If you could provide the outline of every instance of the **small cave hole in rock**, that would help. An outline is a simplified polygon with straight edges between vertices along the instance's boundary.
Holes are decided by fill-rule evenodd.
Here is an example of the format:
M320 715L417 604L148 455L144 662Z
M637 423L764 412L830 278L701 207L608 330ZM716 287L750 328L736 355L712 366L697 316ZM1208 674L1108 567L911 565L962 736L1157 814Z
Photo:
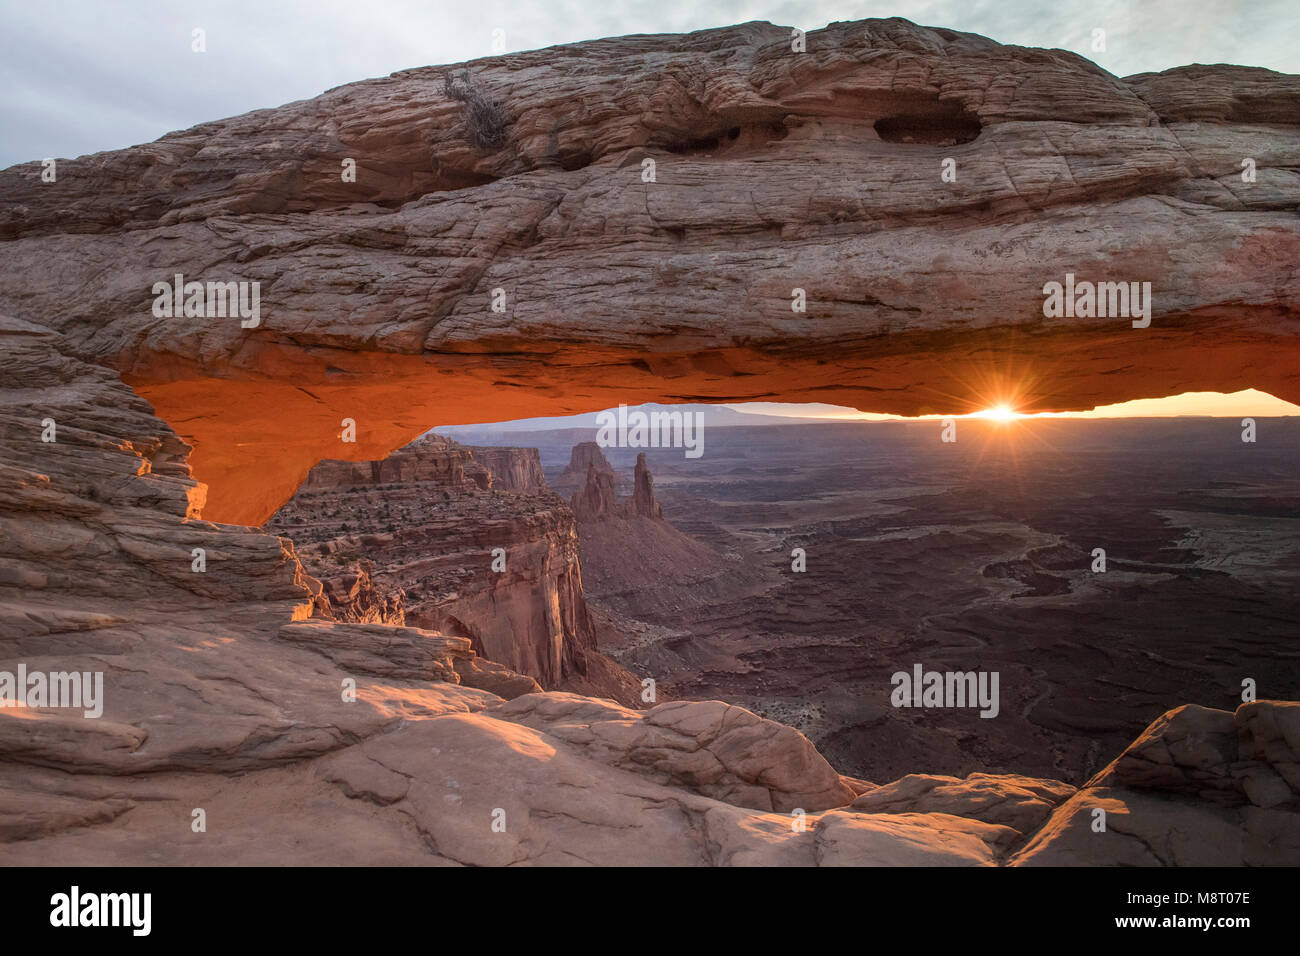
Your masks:
M727 151L744 152L761 149L774 141L786 138L789 132L783 122L757 122L732 126L708 136L664 142L660 146L670 152L679 154L700 153L708 154L717 151Z
M715 150L719 145L719 139L715 137L704 137L696 139L668 143L663 146L669 152L678 153L705 152Z
M583 152L563 154L559 155L558 160L562 169L566 171L576 171L590 165L594 160L594 154L590 151L581 151Z
M892 143L933 146L951 146L973 142L983 129L976 116L958 107L951 107L937 103L933 107L906 111L881 118L875 122L874 128L881 140Z

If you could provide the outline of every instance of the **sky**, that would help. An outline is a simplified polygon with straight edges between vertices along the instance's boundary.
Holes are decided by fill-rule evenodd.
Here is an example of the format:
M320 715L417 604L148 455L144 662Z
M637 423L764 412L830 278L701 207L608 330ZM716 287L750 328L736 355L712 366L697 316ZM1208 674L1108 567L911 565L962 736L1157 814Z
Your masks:
M843 0L611 0L526 0L518 3L397 0L132 0L0 0L0 168L47 157L66 158L143 143L199 123L311 97L338 85L414 67L458 62L493 54L494 31L500 30L506 52L634 33L675 33L761 19L812 31L836 21L900 15L917 23L979 33L1004 43L1073 50L1119 76L1193 63L1238 63L1300 74L1300 3L1295 0L899 0L884 3ZM206 53L192 52L192 30L205 30ZM1091 50L1095 29L1105 30L1105 52Z

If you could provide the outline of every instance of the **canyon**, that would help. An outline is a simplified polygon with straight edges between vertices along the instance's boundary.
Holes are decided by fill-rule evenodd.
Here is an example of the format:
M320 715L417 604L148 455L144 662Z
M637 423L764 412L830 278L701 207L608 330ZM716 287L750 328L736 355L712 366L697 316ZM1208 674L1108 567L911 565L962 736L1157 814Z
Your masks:
M431 433L375 463L322 462L313 468L299 492L264 525L267 531L292 537L299 562L322 586L321 616L344 622L406 625L466 639L476 655L533 679L546 689L582 689L633 702L636 697L636 679L598 653L595 629L585 603L574 513L546 487L536 448L469 448Z
M0 669L104 673L103 714L94 720L52 708L0 708L0 839L7 864L1273 865L1300 861L1300 704L1278 699L1172 706L1089 763L1086 778L1060 780L1050 751L1043 770L930 772L964 746L953 734L929 766L899 765L898 716L875 735L812 740L773 709L691 697L746 670L671 660L664 701L635 697L663 622L628 635L619 622L734 602L775 575L661 506L645 460L633 465L628 498L588 451L567 501L546 491L541 456L416 440L432 427L582 411L644 401L817 401L906 414L968 411L1006 400L1025 411L1072 408L1185 391L1254 388L1300 400L1296 259L1300 249L1300 78L1247 67L1193 66L1120 79L1065 51L1026 49L894 19L831 24L792 53L789 29L759 22L681 36L617 38L471 62L463 77L502 101L508 117L499 144L477 135L439 67L418 68L163 137L157 143L60 162L58 182L42 183L39 162L0 171ZM1153 284L1151 326L1041 314L1043 282L1069 273ZM260 282L260 323L153 316L151 287L177 273L200 280ZM1050 590L1059 554L1009 555L992 577ZM708 586L674 609L636 583L653 567ZM1236 528L1190 528L1228 566L1248 566ZM390 558L440 589L375 587ZM344 498L366 502L366 531L350 520ZM889 617L897 604L829 606ZM1258 181L1239 179L1242 156L1256 160ZM1028 668L1029 649L1009 646L1010 665ZM339 178L343 158L357 158L356 183ZM938 176L949 155L960 170L955 184ZM621 564L630 534L648 542ZM867 513L859 537L885 533ZM939 490L948 519L964 505ZM652 461L661 488L672 466Z
M906 775L922 761L929 772L962 777L974 772L1019 773L1081 785L1163 713L1185 703L1232 710L1250 677L1263 697L1300 699L1300 652L1293 639L1300 616L1300 421L1260 417L1256 443L1245 443L1233 419L959 421L956 443L942 443L943 422L832 422L708 428L709 454L694 462L669 449L648 453L666 524L692 544L642 562L599 524L578 523L587 606L602 628L602 651L676 699L722 699L801 730L840 772L868 778ZM920 662L930 671L999 673L1001 698L997 719L985 720L957 710L916 711L892 706L892 676ZM594 428L496 432L489 426L454 429L461 441L536 444L546 475L557 475ZM629 474L638 450L605 448L613 474Z
M1019 774L906 774L888 783L839 773L800 731L719 700L676 700L637 710L597 697L538 689L534 680L474 654L470 639L409 626L331 621L317 617L321 586L303 571L290 540L199 518L205 489L189 474L183 443L113 373L76 359L59 333L6 317L0 323L3 472L0 628L5 656L41 668L105 673L103 717L93 720L52 710L0 708L0 833L8 863L261 864L934 865L1277 865L1298 859L1300 704L1260 700L1229 710L1186 705L1163 715L1082 785ZM39 441L41 417L53 411L64 421L54 442ZM191 831L192 809L205 810L207 830ZM194 571L193 548L206 551L206 571ZM1098 809L1110 823L1104 836L1093 829Z

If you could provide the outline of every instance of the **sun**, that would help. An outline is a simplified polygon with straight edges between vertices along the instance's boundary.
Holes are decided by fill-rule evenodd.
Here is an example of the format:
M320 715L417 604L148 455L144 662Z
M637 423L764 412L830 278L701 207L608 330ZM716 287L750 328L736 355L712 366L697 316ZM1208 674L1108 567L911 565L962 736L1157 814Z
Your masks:
M1003 403L977 413L977 416L993 420L999 422L1007 422L1012 421L1022 416L1008 404Z

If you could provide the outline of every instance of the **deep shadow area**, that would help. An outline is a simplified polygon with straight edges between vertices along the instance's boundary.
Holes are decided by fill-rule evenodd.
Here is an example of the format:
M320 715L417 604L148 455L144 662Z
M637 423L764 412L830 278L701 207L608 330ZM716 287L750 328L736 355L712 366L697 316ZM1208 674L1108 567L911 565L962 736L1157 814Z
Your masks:
M977 117L955 105L936 101L932 107L926 108L918 105L915 109L884 117L876 121L874 128L881 140L892 143L934 146L950 146L973 142L980 134L982 127Z

